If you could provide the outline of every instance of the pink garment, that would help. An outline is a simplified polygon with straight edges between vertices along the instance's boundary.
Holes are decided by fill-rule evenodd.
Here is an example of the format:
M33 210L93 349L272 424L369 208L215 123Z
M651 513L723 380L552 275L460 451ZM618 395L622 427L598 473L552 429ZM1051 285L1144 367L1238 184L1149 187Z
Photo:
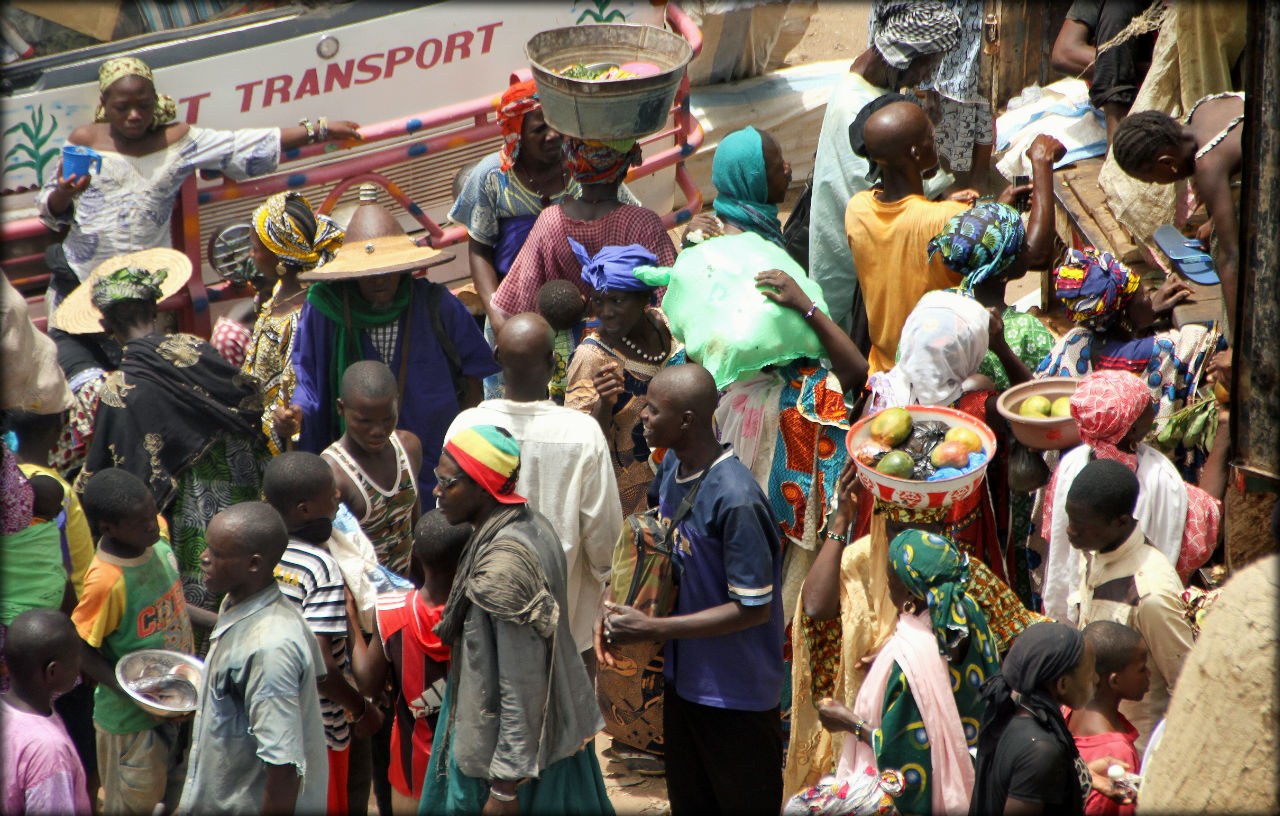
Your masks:
M874 729L879 728L891 668L896 663L904 674L923 721L930 743L930 763L932 767L932 813L968 813L975 777L973 764L952 690L948 662L938 651L938 642L926 610L916 615L899 614L895 631L869 668L853 706L853 711ZM836 776L845 780L869 766L878 768L872 747L850 735L846 737Z
M252 337L251 331L241 324L224 316L220 316L214 326L211 335L210 342L218 352L234 366L240 367L245 360L247 347Z
M1187 513L1176 571L1184 584L1189 580L1191 573L1206 563L1216 547L1223 508L1221 502L1196 485L1184 484L1187 494Z
M87 792L84 770L63 722L56 712L46 716L21 711L8 704L7 700L0 704L0 745L3 749L0 801L4 814L89 814L91 810Z
M1098 458L1115 460L1127 465L1132 470L1136 470L1137 458L1135 454L1123 452L1116 446L1151 403L1150 391L1141 379L1127 371L1099 370L1082 379L1070 401L1072 415L1075 419L1083 442L1093 449Z
M561 204L546 207L540 214L519 253L493 295L491 304L507 316L536 310L538 291L543 284L552 280L570 280L587 299L594 291L581 278L582 265L567 242L569 236L581 244L592 257L606 246L640 244L657 256L659 266L672 266L676 256L675 248L660 219L652 210L631 205L619 206L603 217L592 221L580 221L565 216Z

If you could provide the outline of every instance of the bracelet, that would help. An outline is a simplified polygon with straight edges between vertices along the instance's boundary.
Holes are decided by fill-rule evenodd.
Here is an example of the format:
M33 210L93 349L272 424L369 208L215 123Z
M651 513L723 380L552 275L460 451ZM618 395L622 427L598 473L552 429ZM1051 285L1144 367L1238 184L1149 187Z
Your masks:
M299 125L305 129L307 136L307 142L308 144L316 142L316 132L308 117L304 117L299 120Z
M826 533L826 538L836 541L843 544L848 544L848 536L842 536L833 532Z
M861 741L862 737L862 730L865 724L863 720L859 719L854 726L854 733L855 739Z
M517 794L505 794L500 792L495 789L491 788L489 794L491 797L500 802L511 802L517 799Z
M322 116L318 118L317 128L318 130L316 141L323 142L328 140L329 132L327 117Z
M813 315L817 308L817 304L815 300L811 306L808 310L803 316L804 320L809 320Z

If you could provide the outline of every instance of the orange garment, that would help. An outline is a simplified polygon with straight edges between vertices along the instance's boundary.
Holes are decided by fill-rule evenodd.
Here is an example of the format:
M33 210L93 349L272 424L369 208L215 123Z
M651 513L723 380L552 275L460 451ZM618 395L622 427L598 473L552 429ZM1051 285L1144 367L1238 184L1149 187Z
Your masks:
M877 190L865 190L853 196L846 208L845 228L866 305L872 346L869 356L870 373L884 371L893 367L902 327L919 300L926 292L957 286L962 277L947 268L939 255L929 260L926 244L941 231L948 219L969 207L964 203L950 201L932 202L920 195L910 195L891 203L880 202Z

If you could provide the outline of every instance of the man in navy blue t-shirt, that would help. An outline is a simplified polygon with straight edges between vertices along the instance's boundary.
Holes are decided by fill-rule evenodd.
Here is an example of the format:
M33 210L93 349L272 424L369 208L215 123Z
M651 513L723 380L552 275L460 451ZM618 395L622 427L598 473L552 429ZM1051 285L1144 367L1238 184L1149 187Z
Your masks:
M698 486L691 510L676 528L676 560L682 570L674 615L664 618L651 618L631 608L609 604L601 627L606 643L665 640L664 746L668 794L673 816L715 813L777 813L782 803L782 739L779 704L783 680L784 621L781 600L781 550L778 528L767 499L749 470L716 437L711 420L719 397L713 378L700 365L688 364L664 369L651 381L641 418L649 447L668 449L648 494L664 521L672 518L685 495Z

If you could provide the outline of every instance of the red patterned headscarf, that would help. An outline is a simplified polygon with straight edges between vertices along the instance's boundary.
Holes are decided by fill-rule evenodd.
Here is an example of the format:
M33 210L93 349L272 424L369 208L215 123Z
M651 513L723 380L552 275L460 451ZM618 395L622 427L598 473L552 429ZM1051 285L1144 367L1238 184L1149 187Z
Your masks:
M1071 399L1071 413L1077 423L1082 441L1092 449L1097 457L1119 461L1137 472L1137 455L1121 451L1117 445L1151 403L1150 391L1140 378L1126 371L1103 370L1097 371L1082 379Z
M630 167L641 162L641 151L639 142L632 140L610 141L584 140L566 135L563 142L566 168L581 185L611 183L626 174Z
M503 145L500 151L500 165L503 172L511 169L518 155L525 114L541 108L537 95L537 89L534 80L530 79L510 86L502 96L497 109L497 119L502 131Z

